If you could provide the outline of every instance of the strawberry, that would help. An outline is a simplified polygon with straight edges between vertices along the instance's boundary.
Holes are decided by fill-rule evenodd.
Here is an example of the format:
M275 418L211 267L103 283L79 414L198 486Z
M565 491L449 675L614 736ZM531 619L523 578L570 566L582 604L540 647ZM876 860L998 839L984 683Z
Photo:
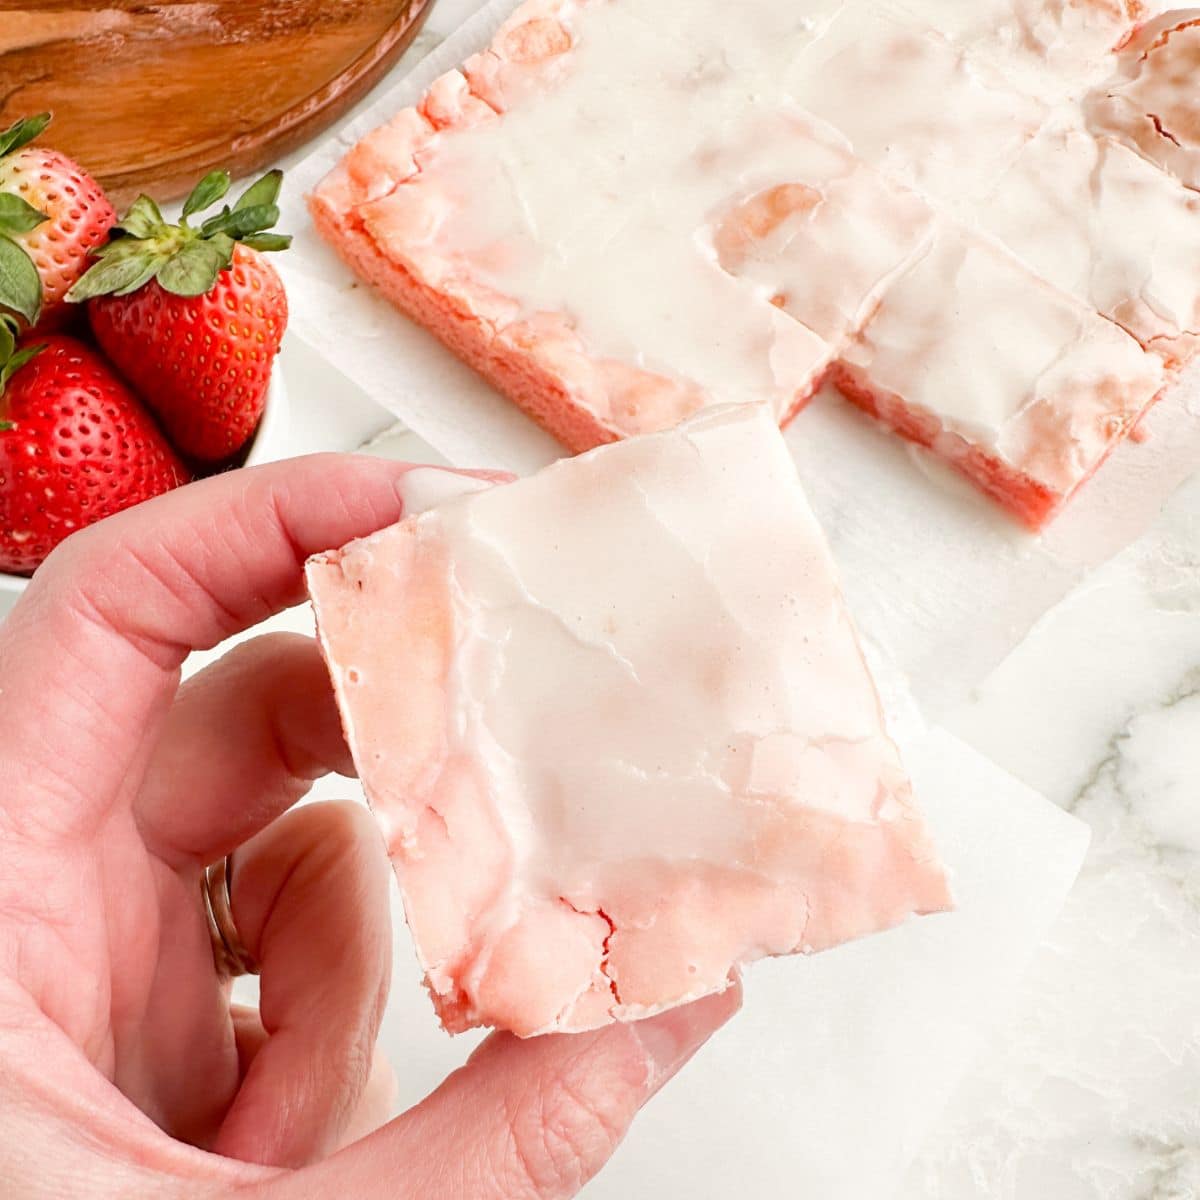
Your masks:
M51 114L45 113L15 123L0 135L0 304L40 331L59 327L69 313L63 298L88 268L88 257L104 242L117 214L97 182L67 156L50 149L28 145L48 124Z
M214 172L203 179L185 202L181 222L167 225L153 200L140 196L114 231L114 239L96 255L99 260L71 290L69 300L88 302L90 325L102 349L160 419L176 448L199 464L225 461L247 443L261 418L272 365L286 326L288 309L282 281L261 252L286 249L291 239L268 231L277 219L282 173L274 170L250 186L231 209L228 205L194 229L187 218L221 200L231 184L227 172Z
M0 490L0 571L30 574L59 542L77 529L188 481L189 475L149 415L99 355L83 343L64 335L49 335L41 345L15 350L11 323L0 323Z

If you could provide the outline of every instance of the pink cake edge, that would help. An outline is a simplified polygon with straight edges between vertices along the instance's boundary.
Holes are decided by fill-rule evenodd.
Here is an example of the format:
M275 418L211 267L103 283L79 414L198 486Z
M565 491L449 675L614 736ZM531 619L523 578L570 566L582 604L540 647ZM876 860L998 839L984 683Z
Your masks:
M321 572L336 571L338 580L343 579L339 566L346 552L358 543L369 540L377 534L369 534L336 548L310 556L304 563L305 590L313 613L317 647L331 682L341 730L358 774L368 808L377 823L391 872L396 882L407 927L410 931L412 947L421 975L421 984L429 996L437 1019L447 1033L454 1036L482 1025L465 1018L466 1006L461 996L450 997L436 988L430 964L426 961L420 941L416 935L408 894L402 878L402 867L387 843L381 821L382 806L359 764L360 757L359 744L341 671L334 656L323 616ZM332 581L330 587L341 586Z
M830 381L845 398L864 413L905 440L919 446L959 473L1031 532L1040 534L1094 475L1162 397L1169 384L1152 396L1120 432L1111 437L1104 450L1067 491L1057 492L1022 471L943 426L935 414L910 403L894 391L874 385L865 369L839 361L830 372ZM955 453L947 452L952 445Z
M425 329L456 356L572 453L580 453L617 440L621 434L601 421L593 411L571 399L566 382L549 371L534 354L505 353L482 320L460 309L444 291L437 290L418 278L403 265L383 254L367 231L329 205L318 192L308 198L309 209L317 229L348 266L416 324Z

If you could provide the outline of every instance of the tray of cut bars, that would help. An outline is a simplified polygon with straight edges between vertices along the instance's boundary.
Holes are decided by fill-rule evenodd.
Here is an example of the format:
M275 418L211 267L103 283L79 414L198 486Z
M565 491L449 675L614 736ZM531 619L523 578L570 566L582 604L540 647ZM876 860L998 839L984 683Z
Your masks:
M299 300L297 327L338 348L345 371L455 461L529 469L558 454L667 428L716 403L764 402L784 425L868 633L890 647L922 693L950 701L997 661L1026 627L1093 566L1128 542L1200 460L1195 377L1185 369L1200 347L1200 103L1190 81L1200 69L1200 11L1164 12L1103 0L1050 5L1038 0L816 0L799 6L748 0L733 19L718 0L537 0L489 5L476 22L299 168L313 222L344 263L312 247L295 261L312 286ZM532 422L515 421L377 308L390 306L433 335ZM533 436L533 422L552 435L558 451ZM373 285L351 296L350 273ZM980 594L1004 620L980 614Z

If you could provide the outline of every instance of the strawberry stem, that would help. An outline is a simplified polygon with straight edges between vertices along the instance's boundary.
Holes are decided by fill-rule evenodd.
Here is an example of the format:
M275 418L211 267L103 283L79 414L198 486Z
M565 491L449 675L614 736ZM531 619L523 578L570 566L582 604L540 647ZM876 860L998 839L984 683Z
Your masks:
M96 261L66 295L68 302L81 303L103 295L128 296L153 279L166 291L185 297L204 295L211 291L220 273L230 267L236 242L260 251L284 251L291 243L291 237L269 232L279 218L278 200L283 172L274 169L250 185L232 206L227 204L195 228L187 220L225 198L231 184L228 171L214 171L202 178L185 201L178 224L167 223L152 198L140 196L112 232L111 240L95 254Z

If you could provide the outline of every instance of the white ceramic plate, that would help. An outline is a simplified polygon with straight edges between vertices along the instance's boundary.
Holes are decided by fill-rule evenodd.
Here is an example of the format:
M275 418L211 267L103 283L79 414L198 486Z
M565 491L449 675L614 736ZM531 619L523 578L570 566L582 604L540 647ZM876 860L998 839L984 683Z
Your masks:
M263 415L248 450L245 466L251 466L273 461L285 456L288 424L288 405L283 373L277 357L273 370ZM29 582L26 577L0 572L0 595L15 595L23 591Z

